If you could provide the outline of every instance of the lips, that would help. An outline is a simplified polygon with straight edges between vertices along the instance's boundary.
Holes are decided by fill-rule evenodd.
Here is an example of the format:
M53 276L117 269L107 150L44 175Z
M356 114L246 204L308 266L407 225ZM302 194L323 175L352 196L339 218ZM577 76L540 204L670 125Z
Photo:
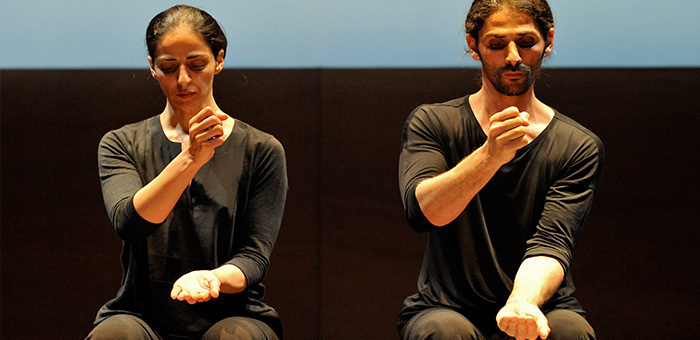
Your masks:
M185 99L193 96L197 93L193 91L181 91L183 92L178 92L176 95L181 98Z
M503 75L508 78L519 78L525 76L525 73L521 72L507 72L503 73Z

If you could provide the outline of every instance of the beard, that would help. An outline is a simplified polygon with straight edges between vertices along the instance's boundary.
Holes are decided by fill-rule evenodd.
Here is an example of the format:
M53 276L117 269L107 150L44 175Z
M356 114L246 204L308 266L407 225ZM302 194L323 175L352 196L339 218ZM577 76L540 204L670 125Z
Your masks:
M533 85L539 71L542 60L541 59L532 67L521 63L515 66L508 65L501 67L494 67L484 63L482 73L485 76L498 92L508 96L518 96L527 92ZM503 73L515 71L524 73L524 78L513 80L504 78Z

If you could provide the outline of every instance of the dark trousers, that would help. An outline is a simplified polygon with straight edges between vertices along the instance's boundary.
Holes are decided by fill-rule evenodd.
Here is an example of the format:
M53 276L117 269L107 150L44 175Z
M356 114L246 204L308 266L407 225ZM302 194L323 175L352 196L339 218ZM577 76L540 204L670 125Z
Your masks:
M422 311L411 318L399 335L402 340L442 339L469 340L496 340L513 339L497 329L495 318L490 326L478 328L464 316L450 309L442 308L433 308ZM551 331L548 340L595 340L595 334L592 328L585 318L574 312L567 310L555 310L546 314Z
M126 314L111 316L98 324L90 333L85 340L121 339L119 340L163 340L188 339L186 338L174 338L161 336L152 329L148 324L138 317ZM210 340L278 340L278 338L271 328L263 322L255 319L244 317L231 317L220 321L215 324L202 336L195 339Z

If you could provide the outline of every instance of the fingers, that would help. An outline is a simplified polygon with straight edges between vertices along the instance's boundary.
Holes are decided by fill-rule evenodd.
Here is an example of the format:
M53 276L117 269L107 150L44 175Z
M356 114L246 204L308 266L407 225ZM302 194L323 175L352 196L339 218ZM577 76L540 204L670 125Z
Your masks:
M191 118L189 122L190 126L203 122L208 119L215 118L218 123L221 124L221 122L229 118L227 115L217 110L217 111L213 110L211 107L207 106L201 110L195 116Z
M498 324L499 328L508 335L517 339L528 339L533 340L540 336L541 339L546 339L549 333L548 328L544 337L541 336L545 334L544 329L539 329L533 317L520 317L507 317L500 320Z
M503 120L513 118L519 116L519 112L520 112L518 108L514 106L512 106L494 114L491 118L492 122L494 120Z
M521 112L517 107L510 107L491 116L487 142L490 153L505 163L514 157L517 150L527 145L528 139L526 128L529 124L530 115L526 112Z
M528 112L522 111L524 112L520 112L519 115L523 122L524 127L525 126L529 126L529 123L530 115Z
M172 300L185 301L190 304L209 301L212 298L216 298L219 296L220 288L220 281L209 271L195 271L184 275L174 283L173 288L171 291L171 296Z
M215 112L211 107L205 107L189 121L189 140L187 144L187 148L190 154L200 161L205 162L209 160L213 155L213 150L224 143L224 129L222 121L228 119L228 116L219 112Z
M538 336L542 339L547 339L549 335L550 331L550 329L548 325L548 320L543 316L540 317L536 319Z
M548 322L546 318L536 306L532 305L521 305L514 304L504 306L497 315L496 319L498 327L504 332L517 340L524 339L536 339L538 338L545 339L549 336L550 330L548 326Z
M217 279L213 279L210 283L210 288L209 292L212 298L218 298L220 291L220 281Z
M505 121L518 118L521 118L521 122L523 118L529 119L529 114L524 111L522 116L520 110L516 107L512 106L494 114L490 118L491 123L498 121Z
M217 111L218 112L215 112L216 117L223 121L229 118L229 116L221 112Z
M209 105L201 110L200 111L195 117L199 116L200 117L199 121L200 120L207 117L212 115L215 116L222 121L228 119L227 115L217 110L217 111L213 110Z
M180 286L176 285L175 285L171 291L171 297L173 300L178 299L178 297L182 291L182 289Z
M524 111L520 112L516 107L510 107L495 114L490 117L490 129L492 134L500 135L510 131L515 131L524 134L524 129L518 129L521 127L529 126L530 113Z
M215 115L215 111L209 106L207 106L200 110L195 116L190 119L190 125L200 122L206 118L210 116Z
M202 143L214 142L210 144L217 144L218 140L216 139L221 139L220 142L224 142L221 138L224 134L224 130L221 122L212 122L204 121L201 126L197 126L190 130L190 138L191 142Z
M204 290L200 289L192 291L185 290L179 287L175 287L171 293L172 300L185 301L190 304L194 304L198 302L204 302L208 301L213 297L209 290ZM218 291L217 294L218 297Z
M202 113L208 111L203 111L190 120L189 135L197 137L198 141L203 142L211 140L216 138L222 136L224 132L223 127L223 122L221 122L227 118L222 119L217 115L212 112L207 115L201 117ZM224 118L229 116L223 115Z
M547 339L549 335L550 331L550 328L547 326L545 326L538 329L538 334L541 340L542 339Z

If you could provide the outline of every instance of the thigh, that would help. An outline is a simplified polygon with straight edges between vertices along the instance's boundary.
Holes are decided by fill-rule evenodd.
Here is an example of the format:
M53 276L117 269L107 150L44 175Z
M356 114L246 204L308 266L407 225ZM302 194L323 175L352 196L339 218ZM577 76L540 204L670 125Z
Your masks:
M561 310L555 310L546 314L551 331L549 339L554 340L594 340L596 337L593 329L584 317L572 311L560 309Z
M135 316L126 314L119 314L108 317L96 325L85 340L115 339L126 340L159 340L163 339L157 333L152 330L150 326L141 319Z
M406 325L400 333L400 338L404 340L439 339L485 340L483 334L465 317L461 314L450 309L442 308L432 308L423 311L415 315Z
M265 323L256 319L244 317L230 317L216 323L206 332L201 340L278 340L277 336L271 328Z

